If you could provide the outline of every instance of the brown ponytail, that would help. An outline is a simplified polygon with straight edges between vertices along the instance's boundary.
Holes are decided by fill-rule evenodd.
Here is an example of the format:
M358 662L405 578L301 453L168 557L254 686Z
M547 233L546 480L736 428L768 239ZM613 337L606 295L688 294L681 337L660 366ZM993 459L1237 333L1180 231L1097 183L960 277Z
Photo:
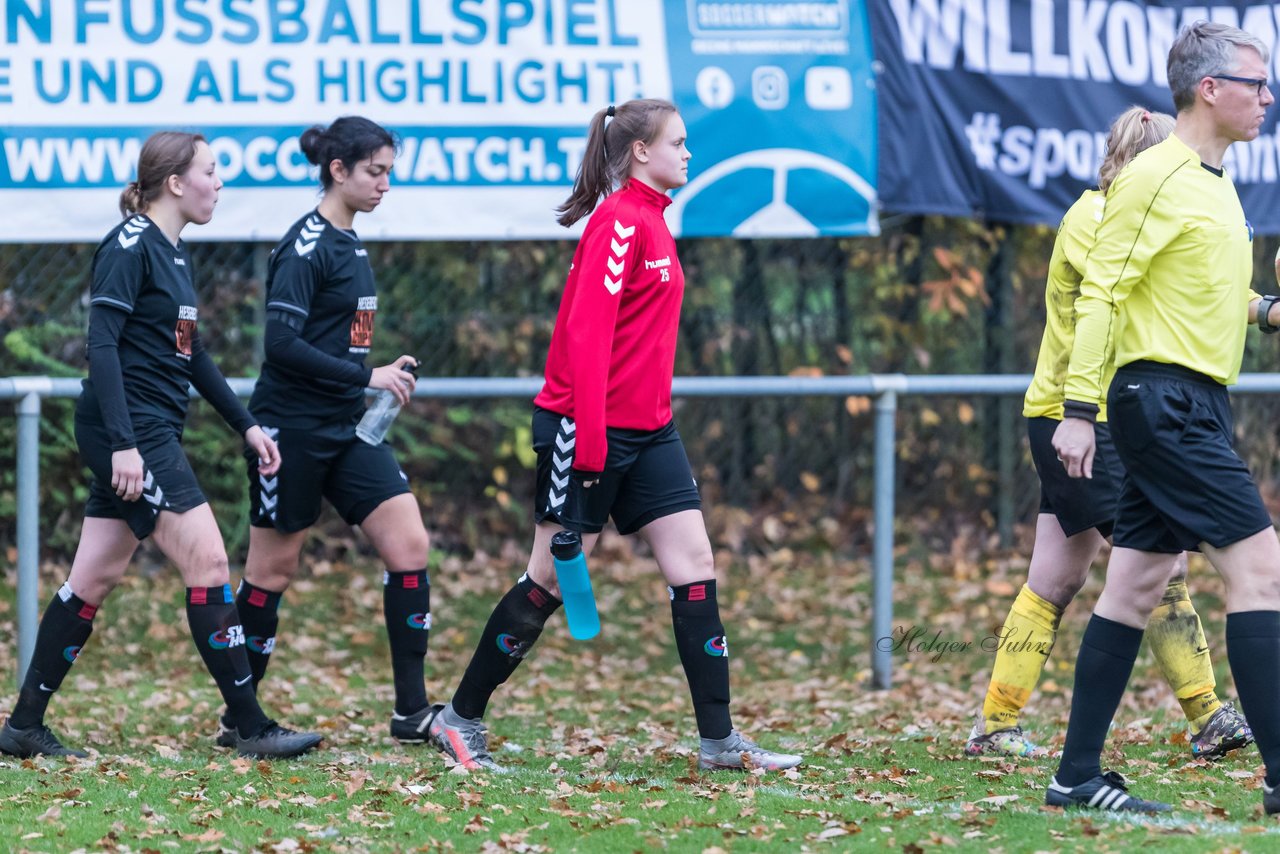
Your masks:
M128 183L119 197L119 209L123 219L135 213L145 213L152 202L159 197L169 176L185 174L196 152L198 143L206 141L202 134L173 131L161 131L151 135L142 146L137 165L137 179Z
M623 182L630 174L633 143L637 141L650 145L655 143L670 114L677 111L675 105L668 101L657 99L635 99L618 106L600 110L593 117L588 129L586 147L571 194L557 210L559 223L567 228L592 212L599 200Z

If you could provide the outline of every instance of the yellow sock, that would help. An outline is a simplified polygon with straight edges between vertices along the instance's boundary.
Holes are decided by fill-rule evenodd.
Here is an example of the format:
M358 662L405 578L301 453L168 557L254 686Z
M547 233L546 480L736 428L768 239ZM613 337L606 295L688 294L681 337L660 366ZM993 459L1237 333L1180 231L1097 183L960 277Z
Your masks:
M1221 704L1215 692L1216 682L1201 621L1189 597L1184 579L1170 583L1160 604L1153 612L1146 630L1154 657L1193 729L1200 730Z
M990 682L983 706L983 715L987 732L1017 725L1020 713L1037 684L1055 640L1062 613L1061 609L1040 597L1024 584L1012 606L998 638L996 657Z

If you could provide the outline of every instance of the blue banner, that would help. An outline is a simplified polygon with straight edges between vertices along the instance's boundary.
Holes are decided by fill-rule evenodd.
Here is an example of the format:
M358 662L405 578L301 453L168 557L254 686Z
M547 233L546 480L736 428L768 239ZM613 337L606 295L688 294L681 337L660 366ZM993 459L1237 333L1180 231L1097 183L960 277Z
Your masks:
M880 150L879 195L885 211L979 217L1005 222L1055 224L1083 189L1095 185L1110 122L1131 104L1174 114L1165 71L1168 51L1181 24L1205 18L1239 27L1258 37L1272 51L1272 80L1277 79L1275 50L1280 4L1248 2L1207 4L1179 1L1138 3L1131 0L985 0L878 0L869 4L878 71ZM1277 196L1277 111L1273 106L1257 140L1231 145L1224 165L1235 182L1247 215L1259 232L1280 233L1280 200Z
M0 240L94 241L117 221L116 200L147 134L164 127L197 130L210 139L225 186L213 221L192 235L225 239L274 239L315 200L316 178L297 147L300 130L348 114L366 115L404 137L389 192L376 214L361 220L363 237L405 239L564 238L553 211L567 196L585 147L585 131L596 110L637 97L671 98L685 116L692 154L689 185L674 192L668 220L679 234L758 236L858 235L876 232L876 101L867 13L861 0L172 0L4 0L0 32Z

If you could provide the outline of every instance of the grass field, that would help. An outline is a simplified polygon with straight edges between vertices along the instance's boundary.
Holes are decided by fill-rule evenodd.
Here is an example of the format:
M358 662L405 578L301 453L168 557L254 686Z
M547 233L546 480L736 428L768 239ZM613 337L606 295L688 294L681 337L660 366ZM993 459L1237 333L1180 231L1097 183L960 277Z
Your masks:
M913 650L898 649L893 691L868 691L867 564L825 552L718 558L733 660L735 724L767 744L807 754L805 766L783 774L703 774L696 771L693 718L673 644L665 590L651 561L614 536L592 562L605 632L588 645L570 640L560 615L487 715L495 757L515 771L499 778L450 769L432 748L399 746L386 733L391 701L377 568L367 556L355 556L351 567L314 559L283 604L281 640L262 693L265 705L285 723L324 731L327 742L312 756L277 764L244 760L211 745L219 701L182 625L181 586L170 569L140 570L122 586L99 613L96 632L53 705L49 721L67 742L96 751L90 761L0 761L0 836L8 850L517 851L776 851L943 848L978 851L1127 850L1146 845L1167 851L1280 849L1280 825L1263 820L1256 750L1214 765L1190 759L1182 717L1144 650L1104 761L1129 777L1137 794L1177 804L1174 814L1157 820L1070 814L1040 806L1053 762L971 760L960 749L991 664L981 642L997 628L1026 568L1024 558L980 558L961 544L948 555L900 552L895 622L906 632L918 628ZM491 605L517 575L524 556L513 546L500 555L432 562L434 625L428 671L432 699L448 699ZM1078 638L1098 585L1095 580L1069 615L1048 673L1024 720L1033 735L1061 744ZM1204 566L1193 561L1192 586L1224 676L1220 584ZM0 599L0 702L8 710L14 699L12 570ZM42 606L63 573L49 566L41 589Z

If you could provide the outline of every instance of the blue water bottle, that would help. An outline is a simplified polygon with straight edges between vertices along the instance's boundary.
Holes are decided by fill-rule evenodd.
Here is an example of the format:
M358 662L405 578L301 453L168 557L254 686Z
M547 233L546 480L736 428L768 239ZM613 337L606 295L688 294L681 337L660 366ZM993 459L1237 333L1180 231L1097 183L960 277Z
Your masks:
M550 547L571 636L578 640L588 640L595 637L600 631L599 618L585 558L582 552L582 543L580 534L570 531L562 531L553 536Z

